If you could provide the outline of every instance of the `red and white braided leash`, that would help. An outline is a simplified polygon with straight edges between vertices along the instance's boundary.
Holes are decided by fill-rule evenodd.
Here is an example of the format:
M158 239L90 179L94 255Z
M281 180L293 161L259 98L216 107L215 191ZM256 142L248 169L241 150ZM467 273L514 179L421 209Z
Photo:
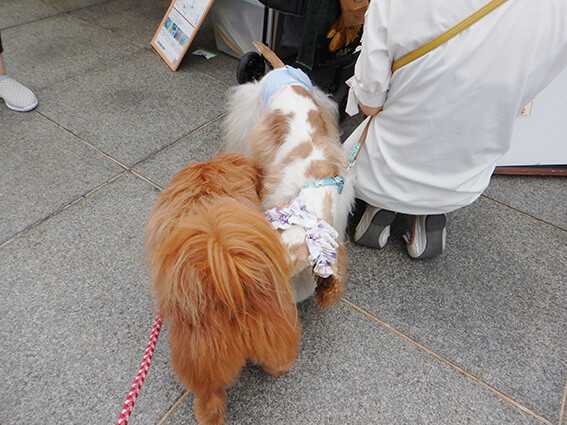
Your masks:
M154 324L140 369L136 377L133 382L132 386L122 410L117 421L116 425L127 425L135 403L142 385L148 373L151 361L154 353L162 323L162 319L160 314L158 311Z

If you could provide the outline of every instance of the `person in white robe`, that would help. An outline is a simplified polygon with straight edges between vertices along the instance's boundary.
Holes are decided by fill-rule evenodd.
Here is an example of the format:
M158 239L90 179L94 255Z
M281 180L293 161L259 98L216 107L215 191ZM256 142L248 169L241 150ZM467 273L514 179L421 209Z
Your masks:
M488 185L496 163L510 148L513 125L523 108L567 66L567 0L509 0L456 36L427 54L392 73L391 68L393 62L443 33L485 5L489 0L372 0L366 14L360 52L353 77L346 81L350 88L346 112L353 116L360 110L372 117L366 141L351 172L354 176L357 197L368 205L355 231L355 242L380 249L386 244L395 213L414 215L412 228L407 237L409 255L417 259L438 256L445 247L446 214L474 202Z

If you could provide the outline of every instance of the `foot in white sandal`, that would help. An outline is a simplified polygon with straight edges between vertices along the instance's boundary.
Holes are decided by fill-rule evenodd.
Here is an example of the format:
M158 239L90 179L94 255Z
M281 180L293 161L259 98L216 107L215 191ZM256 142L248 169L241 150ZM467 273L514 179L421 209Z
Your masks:
M9 108L16 111L23 112L33 110L38 104L38 100L34 93L29 89L12 78L6 75L2 75L0 78L0 96Z

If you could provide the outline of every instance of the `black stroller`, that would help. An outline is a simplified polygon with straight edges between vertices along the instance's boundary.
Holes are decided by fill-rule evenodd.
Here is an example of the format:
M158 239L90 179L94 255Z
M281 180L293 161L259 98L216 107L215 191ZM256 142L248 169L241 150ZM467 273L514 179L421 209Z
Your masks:
M358 54L355 50L360 41L362 29L349 39L341 41L343 45L330 47L329 31L341 13L339 0L259 0L265 7L262 42L267 45L287 64L300 68L308 74L314 84L333 96L339 107L341 122L345 116L345 109L348 90L345 81L353 75L355 62ZM262 56L256 52L248 52L241 58L237 73L237 82L241 84L261 78L265 73L268 65Z

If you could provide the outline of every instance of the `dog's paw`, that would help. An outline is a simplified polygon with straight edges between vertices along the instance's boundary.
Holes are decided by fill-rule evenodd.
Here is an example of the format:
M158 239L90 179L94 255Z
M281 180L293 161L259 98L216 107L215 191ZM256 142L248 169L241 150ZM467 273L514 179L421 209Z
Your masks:
M226 407L226 394L223 389L222 391L212 391L204 392L203 394L195 396L194 412L198 422L201 425L221 425L225 423Z
M280 368L275 369L277 368L267 367L265 364L263 367L265 371L274 377L277 378L282 375L288 372L291 368L293 364L293 362L292 362Z

